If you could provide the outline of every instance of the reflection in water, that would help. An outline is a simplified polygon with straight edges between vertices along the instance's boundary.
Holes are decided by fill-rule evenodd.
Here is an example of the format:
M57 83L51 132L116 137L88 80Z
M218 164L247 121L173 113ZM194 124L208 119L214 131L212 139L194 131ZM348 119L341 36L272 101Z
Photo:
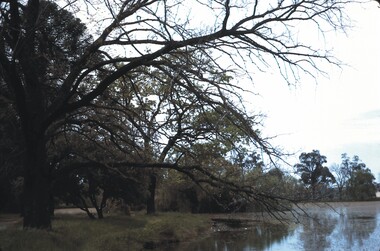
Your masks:
M344 239L344 243L345 247L349 248L354 247L367 247L367 243L372 241L370 239L375 231L380 232L378 224L378 217L380 220L380 210L360 210L360 208L347 208L346 213L341 213L339 219L339 223L336 228L335 235L340 237L340 238ZM379 234L376 235L380 238Z
M190 245L186 247L182 247L177 250L206 251L227 251L231 250L238 251L249 250L253 247L258 250L264 250L269 247L275 243L280 243L285 240L287 236L291 233L287 225L272 225L267 224L257 226L249 230L243 231L221 232L214 233L211 237L204 240Z
M193 251L237 251L260 250L274 251L275 250L380 250L380 202L358 202L356 203L333 203L330 205L336 209L334 211L328 206L315 205L306 207L309 217L305 217L301 219L301 223L296 228L283 225L259 225L250 230L216 233L210 237L201 241L172 249L174 251L180 250Z
M323 215L323 217L320 217L319 214L314 213L306 217L301 220L302 226L302 231L300 235L301 239L303 243L304 250L323 250L331 248L331 240L327 237L333 232L338 221L334 216L327 214Z

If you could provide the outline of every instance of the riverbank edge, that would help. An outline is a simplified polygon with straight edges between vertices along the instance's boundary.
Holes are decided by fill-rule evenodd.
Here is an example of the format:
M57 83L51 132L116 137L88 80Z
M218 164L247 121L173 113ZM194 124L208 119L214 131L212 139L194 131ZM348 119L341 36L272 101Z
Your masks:
M12 218L14 224L8 224L0 232L0 250L31 250L72 250L70 251L80 250L156 250L181 243L190 242L204 238L212 234L212 221L209 215L184 213L160 213L153 215L148 215L138 212L131 216L116 214L110 215L101 220L90 220L86 216L77 214L73 215L68 215L64 214L55 216L52 223L54 228L50 231L34 230L23 230L21 218L15 215L9 215L6 217L0 217L0 225L10 222L6 219Z
M185 245L209 237L216 232L240 231L247 228L248 225L262 224L266 220L254 217L254 214L245 213L241 214L199 214L168 212L164 213L158 213L154 215L147 215L142 212L136 212L129 216L118 214L112 214L107 216L101 220L92 220L80 213L67 213L63 212L57 214L53 219L53 228L51 231L33 230L22 230L22 219L16 215L9 215L8 218L19 219L14 221L14 224L8 224L6 229L0 230L0 250L26 250L30 251L37 250L53 250L57 251L64 250L78 251L95 250L166 250L166 247L171 247L175 250L176 245ZM4 222L5 218L0 216L0 223Z

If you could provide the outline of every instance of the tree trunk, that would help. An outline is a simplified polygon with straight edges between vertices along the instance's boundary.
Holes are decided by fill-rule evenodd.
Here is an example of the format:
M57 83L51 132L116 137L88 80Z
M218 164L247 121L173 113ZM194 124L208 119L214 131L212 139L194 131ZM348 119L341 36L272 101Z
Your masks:
M149 196L147 200L147 214L153 214L156 212L155 203L155 192L156 188L157 180L156 174L152 173L150 176L150 182L148 190L149 190Z
M84 210L88 216L91 220L95 220L96 218L93 213L92 214L88 208L84 208L86 209Z
M50 212L50 216L53 217L55 216L55 211L54 213L55 205L54 197L50 192L50 207L49 205Z
M338 186L339 200L340 201L341 201L343 196L342 195L343 191L343 187L339 186Z
M315 192L316 188L315 190L315 185L312 185L312 199L314 202L315 198Z
M96 197L96 194L92 195L90 195L90 199L92 203L92 204L95 209L97 213L98 219L103 219L104 217L103 213L103 209L102 204L98 205Z
M25 172L24 177L24 190L23 194L24 202L24 214L23 224L24 228L51 229L51 193L50 189L51 183L50 171L47 162L47 155L44 138L36 133L33 135L27 135L26 139L27 143L24 167Z
M90 212L90 211L85 200L86 199L82 199L84 198L80 196L78 197L82 204L82 206L81 206L78 204L76 204L77 207L84 211L85 211L89 218L93 220L97 218Z
M98 217L98 219L103 219L104 218L103 209L100 207L98 207L94 208L96 209Z

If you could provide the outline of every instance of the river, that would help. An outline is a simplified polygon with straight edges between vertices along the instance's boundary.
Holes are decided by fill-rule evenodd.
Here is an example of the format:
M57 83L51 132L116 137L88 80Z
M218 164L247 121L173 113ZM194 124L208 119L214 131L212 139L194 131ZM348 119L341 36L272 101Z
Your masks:
M307 250L369 250L380 251L380 202L352 202L348 203L313 204L303 206L309 216L299 218L300 223L296 224L258 224L248 228L237 229L234 231L216 231L210 236L199 241L182 245L172 250L191 251L252 251L257 250L264 251Z

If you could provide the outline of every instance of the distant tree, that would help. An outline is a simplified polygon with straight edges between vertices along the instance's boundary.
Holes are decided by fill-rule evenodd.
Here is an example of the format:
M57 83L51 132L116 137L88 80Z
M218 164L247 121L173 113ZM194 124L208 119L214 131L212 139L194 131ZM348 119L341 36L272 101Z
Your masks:
M350 186L349 182L353 180L351 178L354 174L354 172L362 169L365 168L365 164L361 162L358 156L354 155L352 159L349 157L347 153L343 153L341 156L341 162L339 165L337 164L332 165L332 169L335 174L336 179L336 183L338 190L339 195L339 199L341 199L345 196L348 196L347 192L347 188Z
M342 168L342 165L336 164L332 164L330 168L333 172L335 175L336 184L338 191L339 196L339 200L342 200L345 194L346 186L347 188L347 183L349 178L349 174L347 169L346 168Z
M344 176L341 182L345 181L344 182L348 197L354 200L366 200L374 198L376 195L376 187L374 183L375 178L370 169L366 167L366 164L360 160L359 156L355 155L351 159L346 153L342 153L342 162L340 166L339 172Z
M305 152L300 155L299 160L301 162L295 165L296 173L300 174L302 182L311 189L312 193L312 199L316 199L316 192L318 185L323 184L335 183L335 178L328 168L328 167L323 166L327 161L326 157L320 154L319 150L314 150L308 153Z
M348 183L355 170L359 170L366 166L365 165L365 164L360 162L359 157L355 155L352 159L346 154L348 153L343 153L341 156L341 163L338 165L333 165L332 168L335 174L337 183L336 183L338 190L339 195L339 199L341 199L346 196L347 196L347 188L349 185Z
M359 157L360 156L355 155L351 158L346 154L348 153L344 153L341 155L342 163L341 161L341 166L348 174L348 176L350 176L356 171L361 170L366 168L366 164L361 161Z
M371 172L368 168L360 170L356 171L355 171L349 181L350 186L348 188L348 192L352 199L357 200L366 200L375 198L377 189L373 182L374 182L375 178Z
M342 160L340 165L334 165L333 169L337 177L337 185L339 193L339 198L341 199L345 197L350 199L359 200L364 200L375 197L374 187L376 186L373 183L374 177L369 168L367 168L365 162L364 164L356 154L351 159L346 152L341 155Z

